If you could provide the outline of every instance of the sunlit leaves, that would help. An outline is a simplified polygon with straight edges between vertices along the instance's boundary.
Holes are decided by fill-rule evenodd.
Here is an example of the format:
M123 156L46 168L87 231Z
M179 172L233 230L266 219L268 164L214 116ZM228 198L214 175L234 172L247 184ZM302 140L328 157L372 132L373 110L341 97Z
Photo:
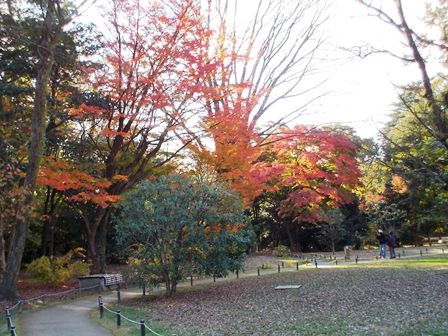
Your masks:
M321 208L326 207L335 208L343 204L352 202L353 197L351 190L359 184L360 173L356 161L356 147L348 136L340 133L302 127L297 127L293 129L284 129L273 138L271 149L274 158L271 164L282 168L276 176L271 176L277 189L287 188L288 194L286 198L282 203L279 212L281 216L291 216L297 221L314 222L319 219Z
M116 195L112 195L107 192L107 188L112 184L109 181L96 178L76 168L72 165L65 161L46 158L43 168L39 171L38 180L38 184L42 186L46 186L62 192L68 192L68 201L85 203L92 202L103 208L107 207L118 201L120 197ZM119 177L120 180L126 177Z

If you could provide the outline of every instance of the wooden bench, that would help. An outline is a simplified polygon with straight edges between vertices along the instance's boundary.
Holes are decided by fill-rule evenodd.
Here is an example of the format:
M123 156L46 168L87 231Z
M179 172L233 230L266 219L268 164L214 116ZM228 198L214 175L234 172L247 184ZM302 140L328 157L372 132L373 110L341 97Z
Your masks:
M93 275L78 277L79 283L79 288L82 290L93 289L91 290L98 289L101 291L110 290L114 286L119 287L123 280L121 274L95 274Z

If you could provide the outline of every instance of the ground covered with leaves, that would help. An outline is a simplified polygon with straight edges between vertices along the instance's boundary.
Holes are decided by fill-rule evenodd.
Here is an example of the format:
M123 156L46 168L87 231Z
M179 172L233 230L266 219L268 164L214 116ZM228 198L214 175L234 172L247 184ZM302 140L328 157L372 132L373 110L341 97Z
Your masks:
M417 261L407 260L388 261L356 266L321 269L310 269L228 281L189 288L182 288L174 297L151 296L127 303L145 315L149 323L166 324L176 335L407 335L448 335L448 257L428 257ZM301 289L281 290L274 290L275 285L298 284L302 285Z

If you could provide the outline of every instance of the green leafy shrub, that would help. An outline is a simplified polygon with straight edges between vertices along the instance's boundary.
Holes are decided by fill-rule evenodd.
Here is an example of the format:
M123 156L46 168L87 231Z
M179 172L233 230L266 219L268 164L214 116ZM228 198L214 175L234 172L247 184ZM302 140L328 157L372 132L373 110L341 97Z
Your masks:
M289 253L290 252L288 247L283 245L278 245L280 246L275 247L272 252L273 256L278 257L282 257L288 255Z
M85 275L89 274L90 264L74 260L74 256L84 256L81 249L73 249L63 256L59 257L51 257L43 256L33 261L26 266L28 273L37 281L47 283L51 285L59 285L74 277Z
M128 255L135 279L156 285L164 282L167 295L172 295L176 290L179 281L191 275L205 275L224 276L230 271L242 270L246 251L250 246L253 232L244 213L241 200L238 195L228 191L225 186L218 183L208 184L206 182L180 176L166 176L154 181L145 181L122 198L120 214L116 218L117 241L123 254Z

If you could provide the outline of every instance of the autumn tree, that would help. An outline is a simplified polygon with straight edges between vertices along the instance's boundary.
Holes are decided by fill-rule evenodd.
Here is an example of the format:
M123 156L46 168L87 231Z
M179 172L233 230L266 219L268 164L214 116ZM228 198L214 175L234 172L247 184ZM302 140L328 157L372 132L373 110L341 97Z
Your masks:
M344 239L346 232L342 224L345 218L341 211L338 209L330 209L325 212L325 217L320 224L320 240L326 245L330 247L333 254L335 253L336 249L336 244Z
M357 146L350 137L336 128L323 129L301 126L303 127L287 128L280 129L277 134L270 137L272 142L263 147L263 152L254 167L259 168L266 180L264 184L264 193L256 199L253 208L254 221L259 226L258 230L269 227L269 231L278 235L279 230L285 232L289 241L290 248L295 251L301 249L297 237L298 227L313 225L323 222L329 209L336 209L355 201L354 191L359 185L360 173L357 160ZM275 238L279 241L280 237Z
M56 46L61 38L64 28L70 20L74 13L72 8L67 4L58 0L50 0L44 3L41 3L38 9L41 14L40 19L42 23L39 31L39 35L37 41L37 61L32 113L31 130L28 154L28 162L25 176L23 184L23 196L19 202L20 204L16 222L13 229L6 268L0 287L0 297L5 298L14 298L16 295L16 282L19 272L26 238L28 231L30 219L30 215L37 175L39 169L44 135L44 122L47 110L47 98L49 79L54 62L54 54ZM9 6L9 11L12 15L12 6Z
M70 115L77 125L73 128L78 130L77 140L83 144L83 149L73 152L68 145L65 149L68 171L58 170L66 175L75 176L73 168L77 163L84 175L77 174L91 185L95 183L100 187L87 190L85 184L81 188L61 186L57 171L46 171L43 176L47 184L54 182L52 187L64 189L72 194L69 201L84 221L88 239L88 252L94 264L93 272L104 272L105 262L106 235L109 229L109 220L112 210L111 204L124 192L148 176L160 174L162 167L175 157L188 143L173 144L173 151L166 151L163 145L172 139L179 130L183 121L193 117L197 112L204 95L208 94L207 88L199 84L216 67L215 63L209 63L203 52L209 31L205 26L194 1L144 4L137 1L117 1L112 2L107 15L110 34L105 37L105 66L85 73L85 79L89 84L79 106L72 109Z
M162 283L166 284L166 292L169 296L175 292L178 282L192 274L202 274L222 276L229 272L241 269L245 252L250 244L250 231L247 226L241 202L238 196L227 191L225 187L216 183L212 185L179 176L166 176L154 181L145 181L126 194L120 206L120 214L117 220L117 239L124 253L131 257L131 265L142 280L155 284Z
M204 161L213 167L223 180L227 181L240 193L247 204L260 194L263 189L260 173L254 170L253 165L261 153L260 147L264 139L271 134L277 125L293 120L308 104L313 99L308 94L316 84L308 85L306 81L315 71L314 54L322 44L321 27L326 20L326 5L320 1L271 1L255 3L249 25L245 26L240 22L247 22L247 10L244 12L237 1L209 2L205 9L209 27L213 28L214 34L208 37L203 49L209 64L217 64L215 71L201 81L207 88L209 94L204 96L203 104L205 111L201 125L214 145L209 147L203 137L199 138L195 137L191 126L185 122L189 136L184 138L192 141L190 147L197 160ZM284 111L270 126L262 125L263 117L281 101L285 102L301 96L304 100L289 111ZM245 18L241 21L243 11Z

